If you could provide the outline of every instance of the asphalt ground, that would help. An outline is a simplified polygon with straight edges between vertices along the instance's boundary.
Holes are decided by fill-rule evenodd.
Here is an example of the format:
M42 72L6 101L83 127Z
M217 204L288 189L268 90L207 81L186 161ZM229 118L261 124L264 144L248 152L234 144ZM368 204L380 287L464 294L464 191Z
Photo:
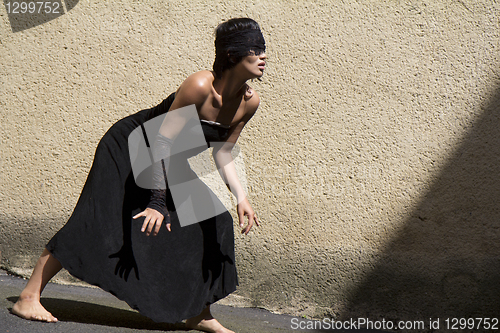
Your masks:
M27 281L21 278L7 274L5 271L0 270L0 333L84 333L161 332L190 332L194 333L200 331L187 330L182 323L176 324L157 323L129 308L127 304L101 289L88 287L63 285L49 283L42 294L42 303L46 309L59 319L58 323L47 323L25 320L14 315L10 311ZM211 308L214 316L226 327L238 333L272 333L295 332L376 332L368 330L309 330L292 329L292 320L304 319L291 316L274 314L262 309L250 308L239 308L214 304Z

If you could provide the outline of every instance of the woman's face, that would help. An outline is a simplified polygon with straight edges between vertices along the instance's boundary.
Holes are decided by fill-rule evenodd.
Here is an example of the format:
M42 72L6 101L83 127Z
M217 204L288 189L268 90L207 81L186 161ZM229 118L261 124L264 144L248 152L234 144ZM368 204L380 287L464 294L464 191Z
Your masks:
M248 72L250 79L254 78L258 78L262 76L264 72L266 55L264 52L260 53L257 56L254 51L250 51L250 55L243 57L241 61L237 66L243 71Z

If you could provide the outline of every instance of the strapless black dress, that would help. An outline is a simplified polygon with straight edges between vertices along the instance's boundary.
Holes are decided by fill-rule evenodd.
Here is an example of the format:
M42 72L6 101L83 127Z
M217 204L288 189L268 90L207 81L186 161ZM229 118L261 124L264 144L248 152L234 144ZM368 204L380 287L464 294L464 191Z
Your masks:
M157 236L148 236L140 231L144 218L133 219L132 217L146 208L150 199L151 191L137 186L134 180L128 148L128 139L131 132L145 122L168 111L175 97L174 93L154 108L143 110L120 120L111 127L99 142L91 169L75 209L65 226L56 233L46 247L70 274L86 282L108 291L154 321L174 323L198 315L206 306L234 292L238 283L235 264L233 220L229 212L224 212L201 222L181 227L168 188L166 202L170 214L172 231L168 232L163 224ZM223 127L203 122L201 126L207 142L224 141L229 131Z

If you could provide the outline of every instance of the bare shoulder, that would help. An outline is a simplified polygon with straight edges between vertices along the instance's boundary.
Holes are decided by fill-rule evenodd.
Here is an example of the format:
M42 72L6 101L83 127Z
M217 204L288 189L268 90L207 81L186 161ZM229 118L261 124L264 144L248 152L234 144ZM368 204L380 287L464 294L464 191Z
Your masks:
M245 93L245 115L250 118L254 115L258 108L260 104L260 98L258 94L254 89L247 85L247 89Z
M198 106L203 104L203 103L210 94L212 88L213 76L210 71L199 71L188 76L180 86L176 93L176 99L178 98L182 100L184 105L195 104Z

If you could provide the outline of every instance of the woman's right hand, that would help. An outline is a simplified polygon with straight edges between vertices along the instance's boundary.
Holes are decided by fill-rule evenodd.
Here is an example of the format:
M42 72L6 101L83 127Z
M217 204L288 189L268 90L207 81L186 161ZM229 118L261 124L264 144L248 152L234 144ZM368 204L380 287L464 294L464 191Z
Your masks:
M243 234L247 235L252 227L255 221L256 226L260 226L260 223L259 223L256 215L246 197L243 200L238 203L237 208L238 218L239 216L240 227L243 228L241 232ZM244 217L247 216L248 220L247 226L245 228L244 223Z
M161 213L154 209L150 208L147 208L143 211L133 216L133 219L136 219L140 217L145 217L141 230L141 232L145 232L148 237L153 231L153 236L157 235L161 227L164 217ZM171 231L171 225L169 215L166 220L167 220L166 227L169 232Z

